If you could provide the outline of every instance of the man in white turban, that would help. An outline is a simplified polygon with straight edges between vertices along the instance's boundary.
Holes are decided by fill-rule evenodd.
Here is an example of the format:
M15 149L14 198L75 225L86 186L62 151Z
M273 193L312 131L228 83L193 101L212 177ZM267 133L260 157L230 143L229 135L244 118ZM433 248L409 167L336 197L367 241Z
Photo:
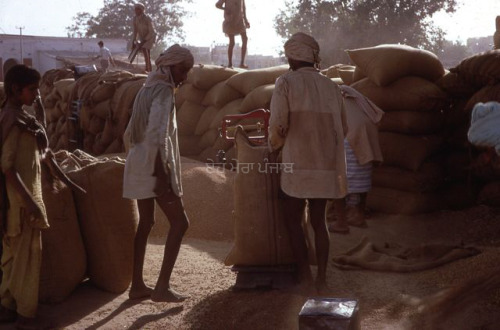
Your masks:
M150 52L156 40L156 32L152 20L149 16L144 13L146 7L141 3L135 3L134 6L135 15L133 19L133 30L132 49L139 47L137 43L139 43L145 60L146 68L145 68L147 72L151 72L152 69L151 64Z
M179 149L178 145L176 115L174 97L174 88L184 81L194 62L193 56L189 50L178 45L174 45L161 54L156 61L157 70L150 73L144 85L136 96L130 121L124 136L124 143L130 145L124 170L123 197L137 200L139 220L134 246L134 262L132 283L129 294L130 300L151 297L152 301L179 302L187 297L176 292L170 286L170 278L180 247L183 236L189 225L182 199L182 192ZM164 258L158 280L154 289L147 286L143 279L143 266L148 237L155 221L154 216L155 200L166 216L171 225L166 242Z
M325 206L328 199L343 199L347 192L344 141L347 127L341 92L337 85L319 72L319 46L315 39L304 33L296 33L284 45L291 71L279 77L276 83L271 102L271 113L269 127L269 143L272 151L281 150L283 164L293 164L293 170L281 172L280 184L282 192L284 215L298 267L299 280L308 290L313 286L313 280L309 264L305 235L301 225L301 220L307 200L309 207L311 223L315 233L315 241L318 270L315 285L317 290L322 291L326 288L326 271L329 249L329 235L325 219Z

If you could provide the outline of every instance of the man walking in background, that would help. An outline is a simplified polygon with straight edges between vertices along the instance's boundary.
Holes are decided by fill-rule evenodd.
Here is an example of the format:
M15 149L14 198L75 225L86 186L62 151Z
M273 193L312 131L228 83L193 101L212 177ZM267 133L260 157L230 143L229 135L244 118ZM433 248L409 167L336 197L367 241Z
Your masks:
M103 42L102 40L98 42L98 45L100 49L100 53L99 54L96 58L100 58L100 62L101 66L103 72L107 72L109 67L110 62L115 68L116 64L111 54L109 48L105 47Z

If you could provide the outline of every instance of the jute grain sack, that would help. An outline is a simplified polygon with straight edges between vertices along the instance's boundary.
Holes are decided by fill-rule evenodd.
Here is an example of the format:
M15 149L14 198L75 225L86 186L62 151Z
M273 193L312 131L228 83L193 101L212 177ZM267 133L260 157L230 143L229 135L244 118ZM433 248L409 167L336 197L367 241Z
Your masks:
M493 85L500 82L500 67L498 64L500 60L500 49L496 49L473 55L463 60L455 67L450 69L450 71L458 74L460 78L477 87L482 87L486 85Z
M204 150L208 147L212 147L214 144L216 140L219 135L219 129L217 128L213 128L208 130L202 135L200 139L199 144L200 149Z
M198 155L202 150L199 145L200 137L201 136L193 135L180 135L179 134L178 139L180 154L183 156L191 156Z
M214 65L204 65L200 64L194 66L188 75L187 82L192 84L197 88L204 90L208 90L218 83L222 81L226 80L237 73L238 71L232 69Z
M472 96L478 89L463 79L456 73L448 71L443 77L442 77L435 82L438 87L439 87L447 93L453 96L459 97L463 98Z
M75 88L75 80L71 78L67 78L69 79L64 79L54 82L54 87L56 91L60 96L60 99L67 101L69 100L73 91L73 88Z
M218 128L222 126L222 121L224 117L224 116L229 115L239 114L243 100L244 99L237 99L229 103L217 112L217 113L212 120L212 121L209 127L211 129Z
M352 84L354 80L354 76L355 68L354 66L348 66L350 67L345 66L338 69L339 76L346 85L350 85Z
M92 105L108 100L112 98L116 90L116 85L115 83L107 82L101 82L94 88L90 94L90 100Z
M411 192L407 192L394 189L377 187L373 187L371 191L368 192L367 199L367 206L371 209L380 212L392 214L402 214L409 215L426 213L438 210L443 206L442 194L438 192L429 192L425 193Z
M123 80L120 84L113 97L110 104L113 119L116 120L115 137L122 136L125 130L132 112L133 105L136 95L143 85L146 79L141 76L135 77Z
M124 148L122 139L120 138L115 138L105 150L105 151L102 153L106 155L113 154L118 154L124 152Z
M106 121L107 120L101 119L101 118L97 116L92 116L94 117L91 117L88 128L87 127L87 132L89 132L94 135L96 135L102 132L104 128Z
M230 102L234 100L242 97L243 95L235 89L227 84L226 85L226 81L221 81L211 88L206 94L202 102L203 105L208 106L216 106L217 108L221 108Z
M424 79L417 77L408 76L398 80L387 86L381 87L377 85L367 78L361 80L350 85L359 91L367 97L383 110L387 112L392 111L439 111L444 107L447 101L447 94L433 83Z
M76 82L74 89L76 92L76 98L90 103L90 95L93 89L97 86L99 82L99 78L101 74L97 72L92 72L86 74L78 79Z
M182 84L177 90L175 94L175 103L178 110L186 100L199 104L201 104L207 92L204 90L199 89L195 87L191 84Z
M244 95L246 95L256 88L260 86L270 84L274 84L277 78L283 74L289 71L289 65L282 65L280 66L273 67L262 69L258 69L245 71L237 74L228 79L226 83L230 86L237 90Z
M387 112L382 118L379 124L379 131L384 131L408 134L430 134L438 132L443 128L444 118L444 114L440 112L427 112L405 111L397 111L395 112Z
M294 262L289 239L285 226L278 194L279 188L279 174L270 172L270 168L265 166L265 159L270 159L269 152L267 146L252 146L249 142L241 129L236 132L236 144L238 151L238 170L236 174L234 185L234 220L235 238L233 247L225 260L225 265L240 265L244 266L289 264Z
M111 116L111 114L110 99L103 101L88 108L89 113L93 115L93 116L97 116L102 119L105 119Z
M433 82L443 76L445 72L442 64L437 56L430 51L419 49L404 45L390 44L377 45L379 46L351 50L347 50L348 55L357 67L378 86L385 86L405 76L417 76Z
M492 101L500 102L500 83L495 85L490 86L486 86L482 88L473 95L466 104L464 109L466 113L469 113L474 107L477 103L484 103Z
M116 82L126 79L131 78L136 76L132 73L128 71L124 70L120 70L118 71L109 71L101 74L99 78L99 83Z
M76 183L86 190L88 194L76 193L75 198L80 226L87 254L87 268L90 281L103 290L115 293L121 293L127 289L131 281L132 276L133 254L134 239L138 221L138 213L135 201L122 198L122 192L124 165L124 160L116 158L96 162L86 166L79 170L68 172L68 176Z
M194 134L195 130L200 119L206 107L200 104L189 101L185 101L181 108L177 109L176 120L177 118L178 133L181 135L190 135Z
M488 182L481 190L478 196L478 203L494 207L499 207L500 205L500 181L494 181L492 182Z
M394 166L383 165L373 169L372 178L372 182L373 186L380 187L390 188L398 190L414 192L420 192L433 191L440 187L443 183L444 177L443 165L436 161L425 161L417 171L413 171Z
M47 303L53 303L60 302L67 298L80 283L85 279L87 262L85 249L79 227L75 204L71 190L63 184L55 180L52 186L44 179L42 183L43 193L43 198L50 227L42 232L42 263L40 277L40 282L39 301Z
M443 138L438 135L415 136L396 133L384 132L379 132L379 142L385 165L399 166L406 169L415 171L419 169L423 162L442 148L443 144Z
M351 66L343 64L336 64L331 66L326 69L321 70L321 73L328 77L329 78L340 78L339 72L338 70L343 67L351 67Z
M241 105L240 112L245 113L262 108L269 109L272 96L275 88L275 84L266 84L268 85L263 85L256 88L252 91L246 95Z
M196 126L194 134L200 136L204 134L209 128L211 123L218 112L221 109L214 106L208 106L203 112Z
M364 78L366 78L366 76L361 69L362 68L356 67L355 68L353 75L353 79L352 83L356 82Z

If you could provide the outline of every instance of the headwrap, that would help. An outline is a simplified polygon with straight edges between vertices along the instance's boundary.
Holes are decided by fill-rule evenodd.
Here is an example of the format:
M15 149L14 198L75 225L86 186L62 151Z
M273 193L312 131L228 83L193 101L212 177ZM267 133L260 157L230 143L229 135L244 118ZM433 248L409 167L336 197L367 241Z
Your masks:
M162 53L156 60L155 63L157 67L157 70L152 72L149 74L144 86L146 87L150 87L158 83L162 83L172 85L174 85L173 81L169 67L178 64L186 62L191 64L195 62L192 54L189 49L182 47L177 44L175 44Z
M302 32L294 33L291 38L286 42L284 46L285 52L285 56L291 59L310 63L314 63L315 65L319 65L320 60L319 53L320 49L319 45L316 40L312 37Z
M143 12L145 8L144 4L138 2L134 4L134 8L139 8L143 10Z

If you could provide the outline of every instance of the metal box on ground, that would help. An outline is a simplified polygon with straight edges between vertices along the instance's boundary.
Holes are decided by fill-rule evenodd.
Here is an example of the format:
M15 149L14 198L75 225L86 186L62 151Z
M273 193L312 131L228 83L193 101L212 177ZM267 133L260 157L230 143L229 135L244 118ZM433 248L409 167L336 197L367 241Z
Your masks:
M360 330L359 314L359 304L356 299L342 298L309 298L303 306L299 314L299 330L319 330L323 329L334 330Z

